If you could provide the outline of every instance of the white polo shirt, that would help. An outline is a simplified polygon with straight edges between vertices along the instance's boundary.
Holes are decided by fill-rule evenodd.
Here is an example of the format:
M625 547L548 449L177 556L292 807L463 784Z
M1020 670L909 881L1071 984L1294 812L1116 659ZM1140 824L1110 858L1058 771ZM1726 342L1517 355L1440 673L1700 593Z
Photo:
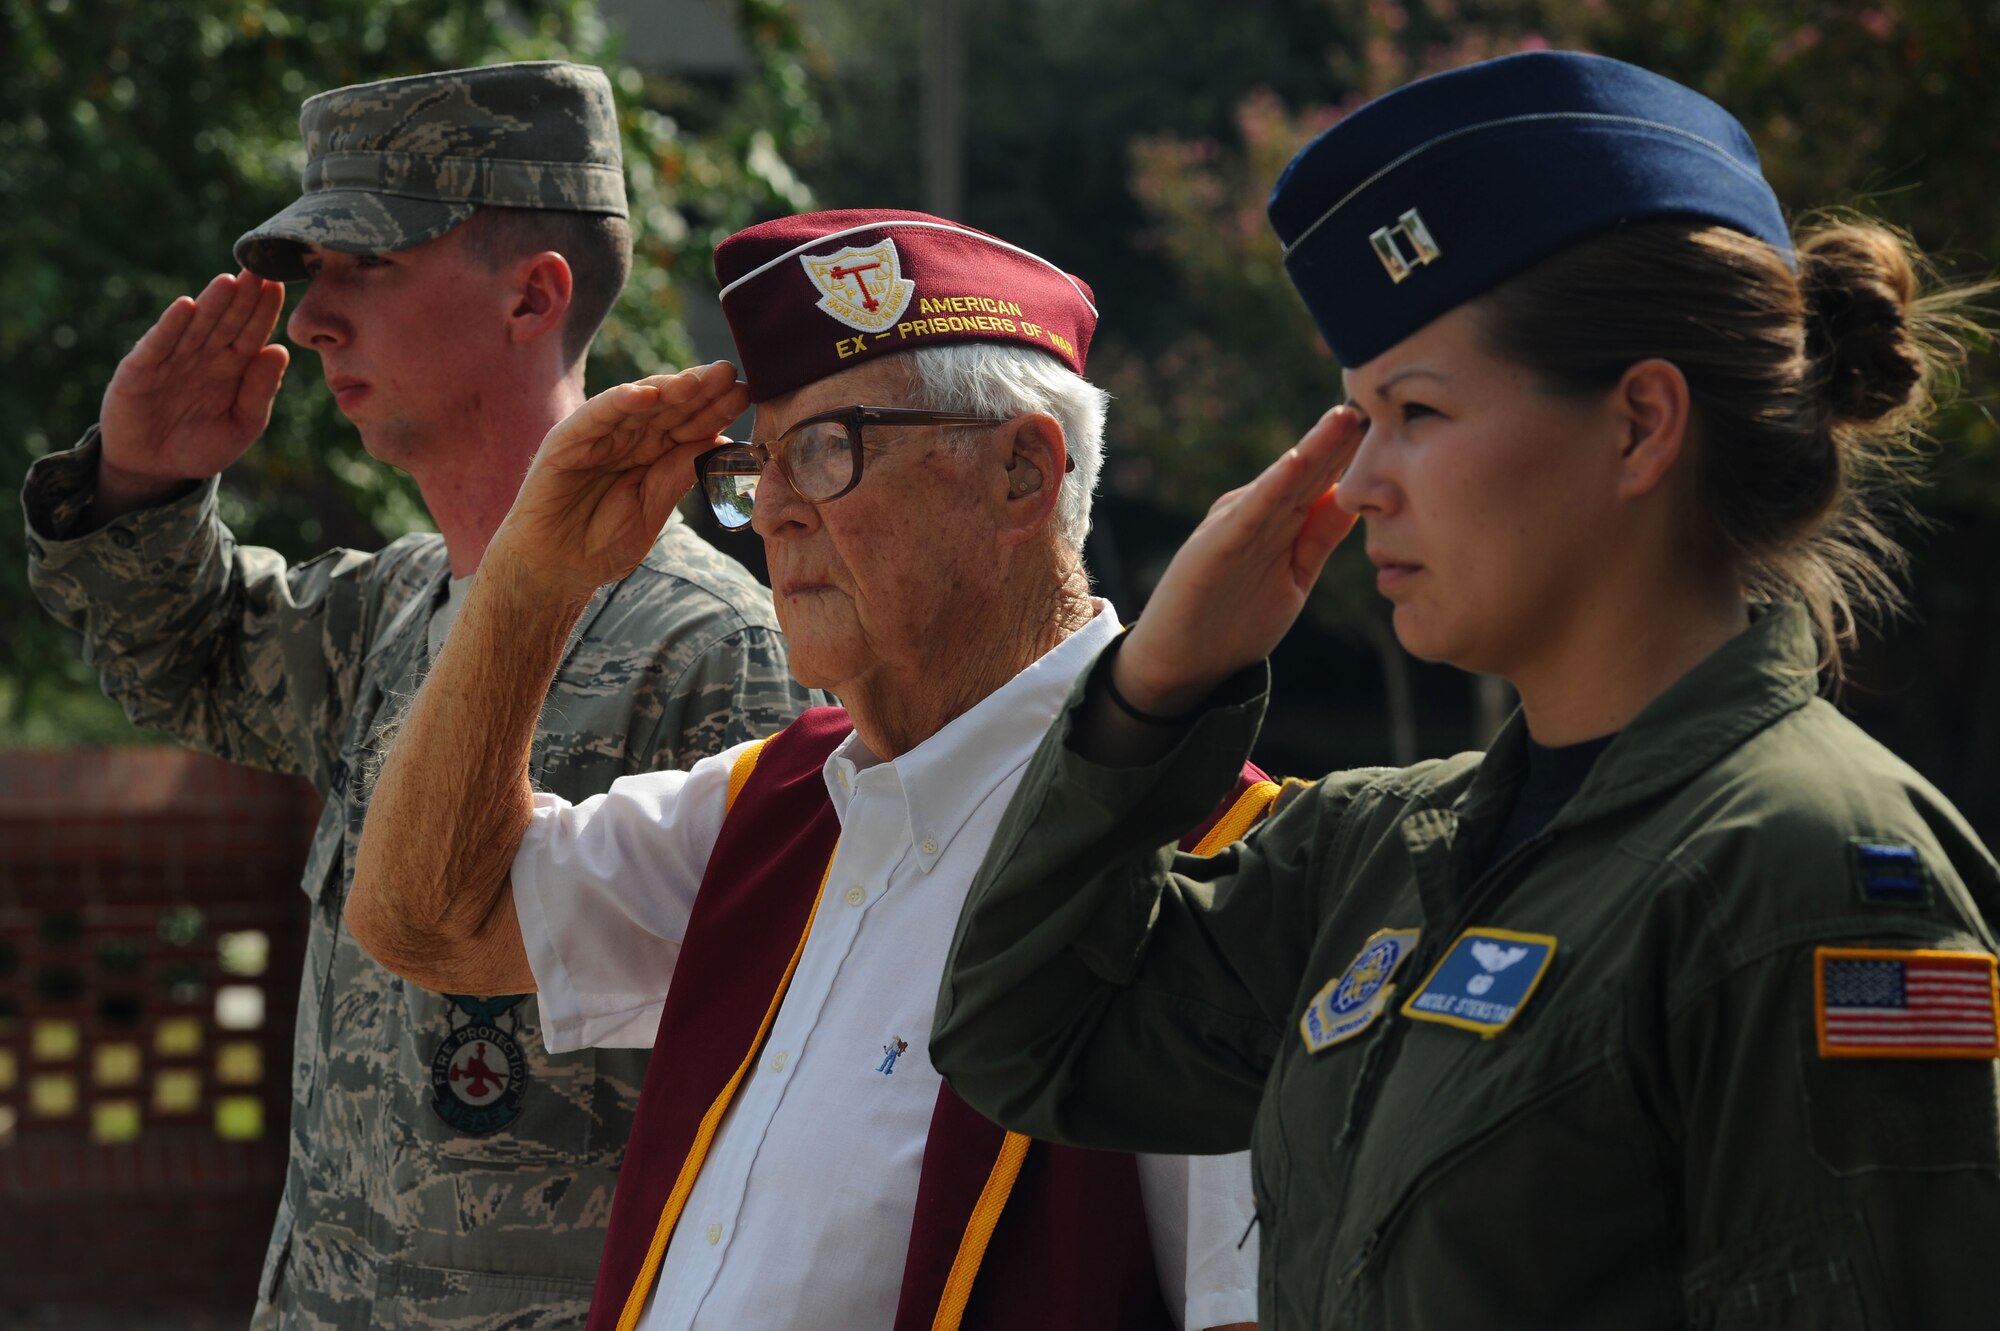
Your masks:
M1113 610L1103 602L1092 622L908 754L884 763L851 733L827 760L823 774L842 830L818 914L759 1061L738 1090L681 1216L640 1325L647 1331L738 1331L742 1328L890 1327L897 1305L927 1132L941 1082L928 1057L928 1034L946 952L969 884L1028 761L1078 676L1121 629ZM729 773L740 749L705 759L688 772L666 771L619 779L608 793L573 806L543 793L513 865L514 893L550 1050L652 1046L693 901L723 820ZM1242 1243L1253 1213L1246 1153L1220 1157L1138 1157L1148 1223L1167 1303L1189 1329L1255 1319L1256 1237ZM789 953L795 937L771 942Z

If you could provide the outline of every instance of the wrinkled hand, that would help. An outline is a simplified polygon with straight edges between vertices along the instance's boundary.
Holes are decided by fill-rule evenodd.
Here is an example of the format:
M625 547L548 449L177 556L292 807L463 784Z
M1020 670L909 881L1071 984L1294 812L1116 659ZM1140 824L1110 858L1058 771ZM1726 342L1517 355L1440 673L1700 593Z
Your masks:
M587 598L599 585L624 577L643 557L694 480L693 461L748 404L747 388L736 381L734 366L719 362L670 375L661 375L613 387L589 400L547 434L489 553L498 553L544 590L573 599Z
M1333 409L1253 482L1220 497L1177 554L1121 647L1113 668L1118 692L1141 710L1172 716L1191 710L1234 672L1267 656L1294 622L1328 557L1356 520L1335 505L1335 482L1361 442L1364 420L1351 406Z
M119 363L101 405L101 486L110 502L145 499L221 472L243 454L265 429L290 355L285 347L268 343L285 300L283 285L246 273L217 275L197 298L179 297Z

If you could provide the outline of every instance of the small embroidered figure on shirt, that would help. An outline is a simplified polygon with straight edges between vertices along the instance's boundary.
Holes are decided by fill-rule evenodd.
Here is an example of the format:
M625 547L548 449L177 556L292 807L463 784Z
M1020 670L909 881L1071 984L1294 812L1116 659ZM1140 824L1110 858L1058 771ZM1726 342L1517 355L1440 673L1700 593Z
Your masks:
M875 1070L885 1075L893 1074L895 1062L908 1047L908 1043L898 1036L891 1044L882 1045L885 1057Z

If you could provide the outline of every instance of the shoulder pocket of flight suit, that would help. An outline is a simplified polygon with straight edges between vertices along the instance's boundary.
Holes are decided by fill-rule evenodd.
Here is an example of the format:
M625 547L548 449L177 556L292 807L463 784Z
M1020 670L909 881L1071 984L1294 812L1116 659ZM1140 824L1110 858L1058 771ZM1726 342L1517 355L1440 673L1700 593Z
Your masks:
M1893 1325L1867 1292L1874 1282L1860 1278L1873 1258L1859 1217L1829 1214L1763 1231L1755 1240L1709 1258L1688 1271L1682 1280L1690 1331L1750 1331L1807 1328L1817 1331L1868 1331Z
M1798 1053L1801 1089L1811 1151L1832 1174L1844 1176L1879 1171L2000 1170L2000 1060L1956 1057L1824 1057L1819 1050L1810 986L1802 981L1798 987L1806 993Z
M1882 1170L2000 1170L2000 1064L1959 1060L1824 1060L1810 1050L1802 1054L1802 1086L1813 1155L1833 1174L1846 1175Z

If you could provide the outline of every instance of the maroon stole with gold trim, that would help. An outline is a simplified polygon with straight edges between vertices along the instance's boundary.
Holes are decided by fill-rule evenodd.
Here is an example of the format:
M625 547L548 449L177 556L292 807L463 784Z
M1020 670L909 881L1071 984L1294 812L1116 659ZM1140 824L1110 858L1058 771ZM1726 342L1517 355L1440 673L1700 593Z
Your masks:
M733 1091L758 1053L802 947L840 831L822 776L825 760L850 730L844 709L819 707L768 740L732 782L732 803L701 883L669 990L618 1182L589 1318L589 1331L628 1331L635 1326L678 1214ZM1132 1156L1027 1142L978 1116L946 1086L940 1089L923 1160L913 1227L895 1329L1034 1327L1035 1331L1145 1331L1173 1326L1160 1295ZM1248 765L1238 793L1182 845L1192 847L1217 823L1248 824L1276 792ZM1006 1279L973 1280L988 1269L1009 1273Z

